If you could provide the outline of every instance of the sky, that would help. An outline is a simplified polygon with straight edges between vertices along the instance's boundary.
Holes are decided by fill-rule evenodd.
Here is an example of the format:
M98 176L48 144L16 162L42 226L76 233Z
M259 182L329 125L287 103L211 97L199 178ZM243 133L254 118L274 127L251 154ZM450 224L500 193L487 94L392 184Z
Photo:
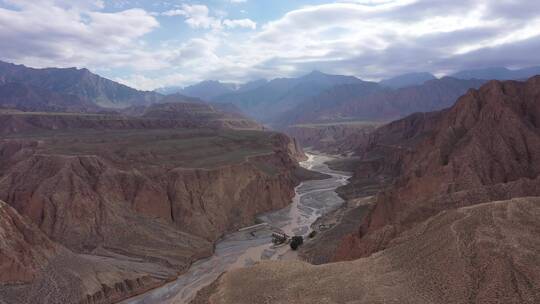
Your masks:
M230 82L245 82L254 79L298 76L314 70L335 74L353 75L366 80L378 80L409 72L431 72L439 76L466 69L500 66L518 68L540 65L540 0L345 0L341 1L301 0L97 0L0 0L0 60L36 67L85 67L98 74L134 87L147 90L169 86L185 86L204 80L218 80Z

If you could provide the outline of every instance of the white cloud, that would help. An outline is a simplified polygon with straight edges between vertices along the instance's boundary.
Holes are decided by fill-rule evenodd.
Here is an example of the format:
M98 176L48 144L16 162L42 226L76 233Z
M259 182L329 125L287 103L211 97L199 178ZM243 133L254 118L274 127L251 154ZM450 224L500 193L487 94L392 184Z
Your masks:
M258 24L249 18L235 19L201 4L177 6L154 17L142 9L125 10L114 13L103 13L101 1L65 0L22 1L8 0L16 9L0 9L0 39L10 43L2 43L0 58L31 65L80 66L135 69L133 73L125 71L119 81L147 89L169 85L184 85L205 79L219 79L229 81L242 81L262 77L267 78L298 75L316 68L331 73L350 74L371 80L412 71L450 72L457 69L481 67L486 64L538 65L537 49L540 38L540 1L521 0L503 1L481 0L364 0L330 1L326 4L312 5L293 10L279 18L265 24ZM143 45L144 37L159 26L157 18L176 18L194 30L196 37L188 39L173 38L169 41Z
M11 60L37 66L79 66L98 67L102 65L113 66L132 66L138 68L146 64L145 68L149 68L153 59L145 58L147 54L139 43L139 39L159 26L157 20L142 9L133 9L125 10L115 13L107 13L96 11L104 6L101 1L44 1L12 1L13 9L0 8L0 40L7 42L0 49L0 57L6 60ZM132 61L132 57L139 58L141 62Z
M229 28L237 28L235 27L249 28L255 30L257 26L256 22L253 21L249 19L234 19L236 20L225 19L223 22L223 24Z
M163 15L168 16L182 16L186 17L185 21L190 27L194 28L215 29L219 29L222 27L221 20L210 16L208 7L204 5L193 5L183 4L180 9L170 10L163 13Z
M162 15L167 16L185 16L185 22L192 28L198 29L196 28L219 30L223 29L225 27L233 29L236 28L243 28L256 29L256 22L247 18L243 19L226 19L222 20L221 16L225 16L225 12L221 12L217 15L221 17L215 17L210 15L210 11L207 6L198 4L194 5L183 4L180 9L176 9L163 12Z

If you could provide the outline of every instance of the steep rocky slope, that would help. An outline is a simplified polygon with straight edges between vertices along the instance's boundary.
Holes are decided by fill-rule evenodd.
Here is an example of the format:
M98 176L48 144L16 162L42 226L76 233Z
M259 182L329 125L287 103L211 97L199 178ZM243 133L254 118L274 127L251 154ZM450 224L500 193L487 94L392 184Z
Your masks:
M110 125L101 129L79 124L76 129L51 127L44 130L38 128L4 136L0 141L0 197L51 241L35 241L44 246L51 243L63 248L61 257L42 258L29 274L14 272L13 277L32 278L17 286L10 277L1 278L0 297L10 303L112 303L172 280L195 260L211 254L213 242L226 232L253 223L255 214L283 207L289 204L298 181L296 157L304 156L297 145L287 137L278 133L221 129L184 128L165 129L129 128L129 119L126 127L114 128ZM40 252L40 247L30 242L31 251L18 258L30 261L35 258L32 250ZM62 285L69 286L70 293L57 289Z
M345 259L368 255L373 252L385 248L392 238L421 221L443 210L491 201L523 196L540 196L540 132L538 128L540 116L540 77L535 77L526 82L490 82L478 90L472 90L458 100L452 108L440 112L414 115L383 127L376 131L360 149L364 162L357 168L356 181L364 178L393 180L388 190L380 194L375 208L358 233L344 242L344 250L335 258Z
M285 303L356 303L360 304L389 303L507 303L531 304L540 302L540 241L540 198L520 198L506 201L493 202L446 211L423 222L393 241L389 248L371 256L353 261L314 266L303 262L268 262L226 273L212 286L200 294L194 303L228 304Z
M0 235L2 236L0 244L0 267L2 271L0 277L0 303L59 303L113 303L126 297L133 296L171 280L175 277L177 270L154 263L150 263L140 260L119 255L100 255L77 254L57 243L52 241L33 223L26 217L22 216L14 209L4 202L0 201Z
M36 227L18 214L16 210L0 200L0 281L10 283L25 283L30 282L36 277L39 272L45 268L49 260L60 253L61 248L52 242Z

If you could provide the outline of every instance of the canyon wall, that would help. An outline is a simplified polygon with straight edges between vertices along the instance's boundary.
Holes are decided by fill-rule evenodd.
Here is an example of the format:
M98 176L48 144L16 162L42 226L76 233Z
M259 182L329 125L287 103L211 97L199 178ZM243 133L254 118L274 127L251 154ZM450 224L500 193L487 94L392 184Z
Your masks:
M254 131L245 134L238 131L200 131L177 135L174 130L167 130L163 139L160 131L141 131L117 134L118 130L108 130L107 135L91 133L47 133L43 136L29 135L0 139L0 199L12 207L5 207L18 219L22 217L39 237L32 237L20 257L7 256L14 261L0 267L13 270L13 274L1 280L0 297L14 303L112 303L166 283L187 269L193 261L211 255L214 242L224 233L253 223L256 214L285 207L290 203L299 180L295 173L298 167L297 158L304 156L294 142L283 134ZM71 291L67 296L57 285L69 284ZM51 247L51 253L47 255L39 246ZM121 140L132 138L139 145ZM204 143L204 149L197 150L198 142ZM141 143L139 136L144 136L148 144ZM14 285L14 280L22 281L23 285ZM42 251L47 258L34 254ZM171 145L171 141L178 144L180 148ZM172 148L184 149L176 152ZM181 153L189 153L190 158Z
M393 238L418 223L444 210L515 197L540 195L540 133L538 128L540 116L540 77L535 77L526 82L490 82L478 90L472 90L458 100L452 108L438 112L414 115L392 123L377 130L360 147L358 151L364 161L358 167L354 179L366 178L387 180L386 190L379 193L375 207L358 232L344 240L342 248L336 255L335 260L354 259L386 248Z

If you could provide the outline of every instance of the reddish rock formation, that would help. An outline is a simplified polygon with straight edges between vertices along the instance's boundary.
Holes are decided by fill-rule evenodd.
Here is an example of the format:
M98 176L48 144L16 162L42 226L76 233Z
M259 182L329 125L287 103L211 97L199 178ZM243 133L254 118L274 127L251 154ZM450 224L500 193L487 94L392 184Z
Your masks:
M434 113L414 115L379 128L362 147L360 153L365 161L357 170L356 179L367 176L371 178L382 177L393 179L392 185L379 195L376 206L358 233L344 240L342 249L336 256L336 260L360 257L385 248L396 235L440 211L491 201L523 196L540 196L540 188L540 77L535 77L526 82L501 82L493 81L476 90L472 90L458 100L452 108Z
M11 207L0 200L0 282L11 283L27 283L36 278L37 274L45 268L49 260L60 253L61 248L49 240L47 236L26 219L22 217Z
M176 271L156 264L146 263L134 259L130 260L119 255L113 256L99 256L80 254L76 254L57 243L52 241L26 217L19 215L17 211L0 200L0 303L101 303L106 304L115 302L160 285L175 278Z
M295 159L302 155L295 144L284 135L273 132L200 129L79 129L63 129L12 134L0 141L0 198L39 228L41 234L65 249L61 257L42 262L29 253L29 259L35 259L41 263L13 275L16 279L25 280L26 284L18 286L12 284L13 278L7 277L0 280L0 298L18 299L9 303L111 303L163 284L173 279L195 260L211 254L213 242L225 232L253 223L255 214L283 207L290 203L298 178L294 175L298 166ZM60 290L52 290L57 284L68 284L70 292L67 296ZM81 118L69 116L74 125ZM28 301L21 301L22 293L30 297ZM127 126L135 122L126 119ZM5 265L16 265L16 260Z

